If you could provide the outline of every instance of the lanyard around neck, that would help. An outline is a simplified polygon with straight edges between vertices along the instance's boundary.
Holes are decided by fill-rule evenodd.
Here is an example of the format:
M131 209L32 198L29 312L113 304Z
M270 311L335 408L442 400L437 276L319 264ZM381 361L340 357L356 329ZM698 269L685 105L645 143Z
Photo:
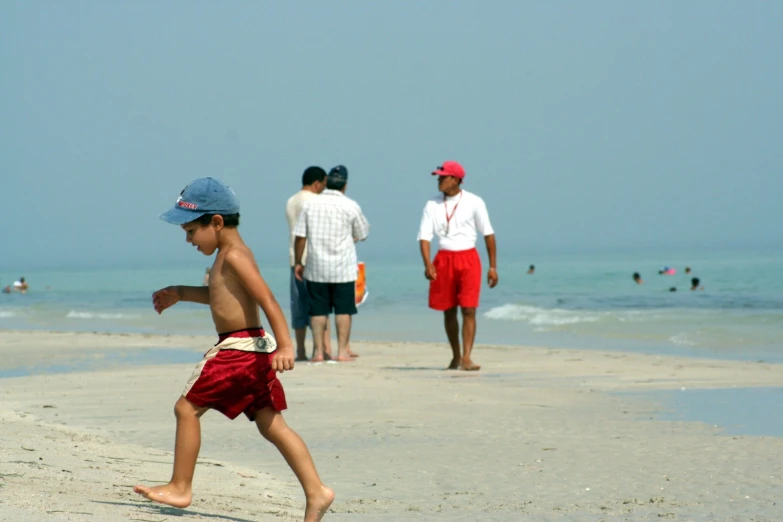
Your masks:
M447 235L450 227L450 222L454 215L457 209L458 205L461 200L463 192L460 189L459 197L452 210L449 215L448 209L446 204L446 200L447 196L444 194L444 206L446 217L447 224L446 226L445 235Z

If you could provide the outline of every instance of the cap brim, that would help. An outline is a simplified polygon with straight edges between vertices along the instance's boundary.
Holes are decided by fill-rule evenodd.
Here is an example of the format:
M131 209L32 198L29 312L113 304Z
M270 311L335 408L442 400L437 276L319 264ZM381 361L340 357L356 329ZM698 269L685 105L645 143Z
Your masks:
M162 213L157 216L162 220L175 225L182 225L193 221L206 214L208 212L201 212L186 210L179 207L174 207Z
M444 171L440 171L436 170L431 173L434 177L436 175L441 176L447 176L452 175Z

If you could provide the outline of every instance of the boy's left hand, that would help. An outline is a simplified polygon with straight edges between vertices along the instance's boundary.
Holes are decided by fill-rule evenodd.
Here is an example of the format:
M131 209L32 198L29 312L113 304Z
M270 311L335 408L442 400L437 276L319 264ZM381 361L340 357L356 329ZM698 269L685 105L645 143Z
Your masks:
M282 348L278 347L272 359L271 365L273 370L281 373L285 371L289 371L294 369L294 354L292 348Z

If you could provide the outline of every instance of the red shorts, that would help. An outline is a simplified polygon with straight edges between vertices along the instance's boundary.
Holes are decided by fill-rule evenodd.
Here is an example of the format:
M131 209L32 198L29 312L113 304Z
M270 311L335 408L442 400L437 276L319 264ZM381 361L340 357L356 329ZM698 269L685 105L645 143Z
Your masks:
M429 307L436 310L444 311L457 306L468 308L478 307L482 275L481 261L477 250L474 248L469 250L457 251L450 251L442 250L438 251L433 262L438 277L430 282L429 295Z
M283 387L271 365L277 342L260 328L239 331L220 336L220 341L206 353L203 359L194 371L183 393L184 397L197 407L207 407L219 411L232 420L243 412L252 422L257 412L266 407L270 407L276 411L281 411L287 408Z

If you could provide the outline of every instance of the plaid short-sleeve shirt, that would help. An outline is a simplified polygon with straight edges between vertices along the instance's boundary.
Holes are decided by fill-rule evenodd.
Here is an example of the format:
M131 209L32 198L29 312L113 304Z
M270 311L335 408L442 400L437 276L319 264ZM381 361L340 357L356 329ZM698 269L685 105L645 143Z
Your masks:
M318 196L307 201L303 207L294 231L295 236L306 238L307 242L308 258L304 274L305 279L316 282L339 283L356 281L358 272L355 242L365 240L369 233L369 224L360 207L356 202L337 190L326 189Z

